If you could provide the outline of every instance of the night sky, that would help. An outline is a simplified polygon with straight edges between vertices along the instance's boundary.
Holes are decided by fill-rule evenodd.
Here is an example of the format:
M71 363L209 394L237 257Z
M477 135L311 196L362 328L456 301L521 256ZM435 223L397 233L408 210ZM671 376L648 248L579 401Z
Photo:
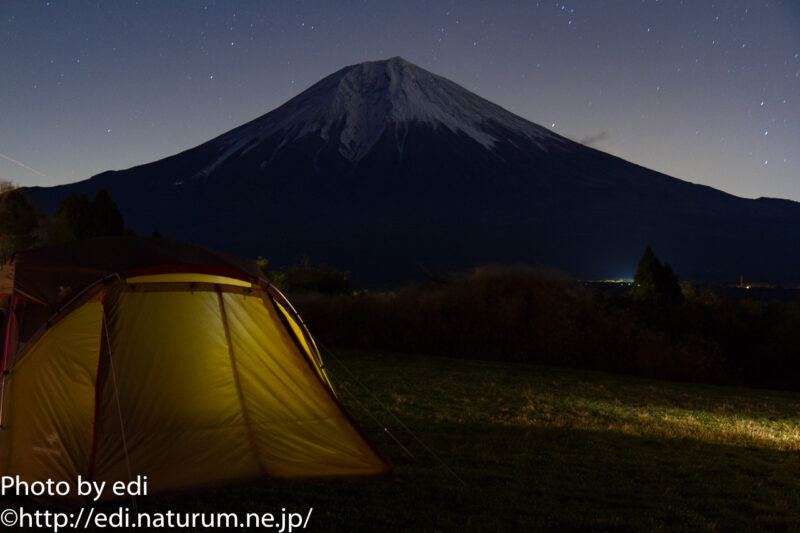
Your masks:
M800 1L635 0L552 2L372 2L161 2L1 1L0 6L0 178L22 185L51 185L84 179L102 171L147 163L197 145L277 107L323 77L347 65L399 55L555 132L664 173L747 197L771 196L800 200Z

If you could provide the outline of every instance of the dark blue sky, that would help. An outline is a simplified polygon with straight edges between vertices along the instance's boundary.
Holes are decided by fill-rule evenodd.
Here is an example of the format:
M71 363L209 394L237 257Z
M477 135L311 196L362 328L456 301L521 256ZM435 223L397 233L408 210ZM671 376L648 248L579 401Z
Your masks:
M506 2L320 2L4 1L0 10L0 177L24 185L61 183L83 179L107 169L119 169L149 162L194 146L269 111L333 71L350 64L397 55L445 77L522 116L576 140L671 175L747 197L768 196L800 199L800 6L798 1L613 0Z

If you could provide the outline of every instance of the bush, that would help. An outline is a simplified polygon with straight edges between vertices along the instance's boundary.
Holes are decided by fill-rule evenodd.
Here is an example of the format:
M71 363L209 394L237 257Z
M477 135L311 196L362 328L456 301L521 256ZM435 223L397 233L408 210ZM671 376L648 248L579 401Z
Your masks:
M557 273L520 267L485 267L428 287L404 287L394 292L321 294L307 291L290 295L292 300L317 338L332 346L380 351L438 354L448 356L590 368L660 378L800 389L794 377L800 369L800 304L756 301L731 302L707 289L685 303L663 306L640 303L627 296L589 288Z
M561 274L526 268L482 267L467 275L459 276L436 288L406 287L391 293L361 293L357 295L329 297L318 294L293 294L292 299L316 335L333 345L366 349L438 354L474 358L534 362L573 366L608 367L609 363L621 370L632 366L619 355L625 352L628 325L604 313L589 291Z

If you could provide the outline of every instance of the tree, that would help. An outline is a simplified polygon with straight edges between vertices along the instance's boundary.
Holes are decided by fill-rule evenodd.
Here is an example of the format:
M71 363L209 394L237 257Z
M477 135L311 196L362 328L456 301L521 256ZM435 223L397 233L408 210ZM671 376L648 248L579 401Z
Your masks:
M0 259L4 263L8 261L14 253L33 247L37 241L38 219L34 207L21 188L9 188L0 183L0 189L5 189L2 193L2 203L0 207Z
M683 297L677 276L668 264L662 264L653 251L649 244L645 250L643 255L638 264L631 295L635 301L647 301L662 304L677 304L683 302Z
M346 294L354 292L347 272L339 271L325 264L314 264L307 258L303 258L299 263L286 268L281 271L271 270L268 261L260 257L258 261L259 266L269 280L281 290L290 293L303 293L310 292L326 294Z
M91 205L91 225L89 237L95 236L122 235L124 231L124 223L123 218L117 206L106 189L100 189L97 193Z
M88 213L90 209L90 202L85 194L79 196L72 192L68 197L63 200L53 217L50 230L51 236L51 240L56 243L72 241L81 238L78 236L86 232L85 227Z
M100 189L93 200L89 200L86 194L79 195L72 193L63 201L54 215L51 227L51 240L57 243L103 236L120 235L124 234L124 223L122 215L106 189Z
M5 193L18 188L13 182L5 179L0 179L0 196L4 195Z

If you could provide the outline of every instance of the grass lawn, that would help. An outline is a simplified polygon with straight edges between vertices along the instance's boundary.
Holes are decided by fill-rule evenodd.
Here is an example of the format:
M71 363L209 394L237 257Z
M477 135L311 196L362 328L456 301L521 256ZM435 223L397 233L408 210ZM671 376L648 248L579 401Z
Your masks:
M652 381L579 370L410 355L336 352L355 378L329 355L326 360L343 401L395 467L394 475L379 478L301 482L265 481L181 495L153 496L139 501L140 511L250 512L312 511L309 531L510 531L591 529L604 530L800 530L800 394L762 390ZM378 405L372 395L388 407L464 481L459 481ZM33 504L28 501L4 499L0 508ZM383 431L384 424L401 445ZM356 379L372 392L360 388Z

